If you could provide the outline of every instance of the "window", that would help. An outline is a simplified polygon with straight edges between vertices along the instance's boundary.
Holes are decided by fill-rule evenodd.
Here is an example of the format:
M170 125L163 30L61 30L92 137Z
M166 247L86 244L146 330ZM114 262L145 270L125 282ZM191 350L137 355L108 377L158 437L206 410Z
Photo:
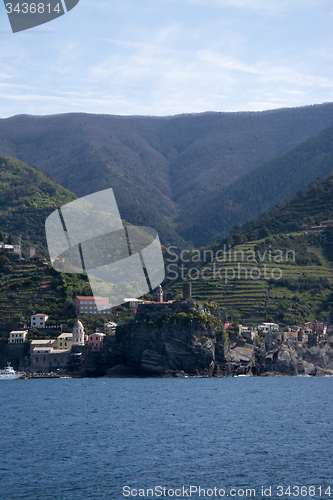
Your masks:
M62 346L62 342L60 342L60 346Z

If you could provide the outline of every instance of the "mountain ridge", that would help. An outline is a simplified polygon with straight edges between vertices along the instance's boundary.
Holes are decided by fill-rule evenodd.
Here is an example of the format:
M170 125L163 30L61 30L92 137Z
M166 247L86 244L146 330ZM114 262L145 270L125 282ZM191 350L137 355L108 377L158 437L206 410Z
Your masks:
M74 113L41 117L22 115L0 120L0 152L19 159L51 174L59 183L80 197L109 187L113 188L122 218L137 225L144 216L147 225L157 224L165 233L167 225L170 233L164 240L169 243L174 243L178 232L178 244L184 245L179 234L179 228L192 221L191 217L196 204L205 198L209 201L212 196L243 177L261 165L283 154L330 125L333 120L333 102L320 105L259 112L217 113L213 112L162 117L148 117L86 114ZM185 239L193 240L191 235Z

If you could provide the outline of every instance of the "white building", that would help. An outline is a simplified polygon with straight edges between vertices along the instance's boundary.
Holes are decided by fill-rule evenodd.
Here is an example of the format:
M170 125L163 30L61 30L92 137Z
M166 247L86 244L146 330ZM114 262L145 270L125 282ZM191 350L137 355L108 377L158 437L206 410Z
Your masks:
M135 309L137 308L139 304L144 303L144 301L139 299L133 298L124 298L124 303L128 304L131 309Z
M85 333L84 328L82 323L78 320L75 324L73 328L73 345L84 345L85 343Z
M33 314L31 317L31 327L40 328L45 328L45 324L49 317L48 315L39 313L41 314Z
M5 244L2 242L0 242L0 249L7 250L17 254L20 254L21 249L20 245L11 245Z
M27 337L28 333L28 330L25 330L21 331L11 331L10 334L8 341L9 344L13 344L13 343L17 344L26 342Z
M268 333L269 330L273 331L277 331L279 330L279 326L278 324L270 323L263 323L257 326L258 330L262 330L264 333Z

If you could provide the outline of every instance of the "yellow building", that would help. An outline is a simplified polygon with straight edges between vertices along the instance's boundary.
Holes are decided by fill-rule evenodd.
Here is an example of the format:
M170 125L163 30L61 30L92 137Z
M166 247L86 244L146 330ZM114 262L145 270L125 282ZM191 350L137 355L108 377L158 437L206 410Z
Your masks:
M71 333L62 333L57 339L57 349L63 350L67 350L72 348L73 342L73 334Z

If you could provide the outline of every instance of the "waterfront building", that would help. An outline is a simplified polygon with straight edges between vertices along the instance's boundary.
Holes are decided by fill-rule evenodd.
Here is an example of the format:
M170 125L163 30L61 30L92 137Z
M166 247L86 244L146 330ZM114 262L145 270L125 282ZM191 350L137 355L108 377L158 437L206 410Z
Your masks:
M32 340L30 344L30 351L31 355L33 351L35 348L50 348L54 349L57 348L57 340L51 339L47 340L39 339L37 340Z
M66 368L70 357L71 349L54 349L50 347L35 347L32 352L30 356L30 371L35 372L41 371L48 372Z

